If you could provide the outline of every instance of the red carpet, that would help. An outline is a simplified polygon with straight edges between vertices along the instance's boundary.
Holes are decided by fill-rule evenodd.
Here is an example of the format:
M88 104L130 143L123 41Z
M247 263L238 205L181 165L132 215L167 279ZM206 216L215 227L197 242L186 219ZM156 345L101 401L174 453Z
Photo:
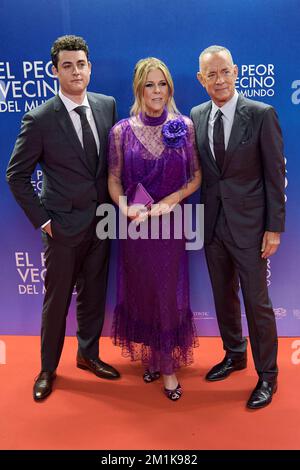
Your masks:
M300 449L299 408L300 366L291 362L293 338L280 338L279 365L280 369L279 388L271 405L258 411L247 410L244 405L257 381L251 358L247 370L236 372L223 382L209 383L203 379L206 371L223 357L220 338L200 338L201 343L195 354L195 363L178 374L185 393L179 402L171 402L162 394L162 381L145 385L141 379L142 369L138 363L132 363L121 357L119 348L113 347L107 338L101 340L102 359L114 365L120 370L122 377L119 381L111 382L99 379L89 372L75 368L76 339L67 337L53 392L43 403L35 403L32 398L32 386L34 377L39 371L39 337L1 336L0 340L6 343L6 364L0 365L1 386L0 395L1 424L0 429L0 449L143 449L147 450L156 449Z

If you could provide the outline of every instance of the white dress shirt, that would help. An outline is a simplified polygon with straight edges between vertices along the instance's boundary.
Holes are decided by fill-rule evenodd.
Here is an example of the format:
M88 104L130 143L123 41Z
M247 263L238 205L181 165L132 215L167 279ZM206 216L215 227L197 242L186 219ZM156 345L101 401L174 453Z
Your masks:
M86 115L94 136L96 143L98 154L100 149L100 143L96 126L90 105L87 98L86 94L83 101L80 105L74 102L63 94L61 90L59 90L58 94L60 98L65 106L73 123L74 127L82 146L83 146L83 140L81 122L79 114L73 110L79 106L85 106L87 109ZM51 220L50 219L40 227L43 229Z
M86 115L94 136L96 142L98 154L99 153L100 145L98 134L91 108L86 95L83 101L80 105L68 98L59 90L58 94L66 108L68 112L74 126L75 130L83 147L83 141L81 123L79 114L73 110L79 106L85 106L87 109Z
M224 105L220 109L212 100L212 106L209 118L208 125L208 136L210 148L212 153L215 159L213 141L213 133L214 123L216 118L216 114L219 109L221 110L223 114L222 119L223 121L224 135L225 151L227 148L232 128L238 97L239 95L236 89L233 97Z

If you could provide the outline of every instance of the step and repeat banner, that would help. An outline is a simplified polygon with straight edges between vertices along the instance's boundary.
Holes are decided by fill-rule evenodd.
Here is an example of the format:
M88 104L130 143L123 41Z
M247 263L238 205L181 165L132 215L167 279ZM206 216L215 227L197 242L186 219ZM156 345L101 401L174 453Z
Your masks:
M143 57L155 56L166 62L174 78L176 103L181 112L188 115L192 107L208 99L205 91L196 80L199 52L211 44L224 45L229 48L239 69L237 88L242 95L274 105L279 116L284 136L287 168L286 181L287 223L280 250L268 263L268 283L277 321L279 335L296 336L300 334L300 294L299 277L300 255L300 182L300 151L299 147L300 119L300 7L299 0L226 0L171 0L134 0L25 0L0 0L0 59L1 199L0 294L0 334L39 334L44 285L45 265L40 233L33 229L11 195L5 180L5 170L19 130L22 115L57 94L58 84L51 73L50 48L57 36L72 34L83 36L89 44L92 67L92 77L89 90L115 96L117 101L119 118L127 117L132 103L132 76L135 63ZM189 251L191 290L191 302L199 335L219 335L203 250ZM115 299L116 242L113 242L106 319L104 334L109 335ZM67 334L74 334L76 329L74 296L68 319ZM43 175L38 167L32 177L32 183L37 193L41 191ZM191 198L194 203L199 202L199 192ZM245 316L243 312L244 327L247 334Z

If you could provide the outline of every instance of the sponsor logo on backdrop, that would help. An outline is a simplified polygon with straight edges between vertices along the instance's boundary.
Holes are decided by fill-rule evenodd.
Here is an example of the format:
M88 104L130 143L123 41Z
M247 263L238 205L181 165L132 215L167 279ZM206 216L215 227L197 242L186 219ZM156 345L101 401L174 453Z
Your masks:
M206 311L195 311L193 312L194 316L194 320L215 320L215 316L213 316L210 312Z
M299 365L300 363L300 340L294 340L291 345L291 348L294 350L291 356L291 360L292 364L297 365Z
M293 309L293 313L294 317L300 320L300 309Z
M6 364L6 345L4 341L2 340L0 340L0 365L2 365Z
M20 63L15 63L11 61L4 62L0 62L0 113L23 113L27 112L46 101L50 98L57 94L59 87L58 83L51 71L52 61L46 62L42 60L36 60L32 61L24 61Z
M19 295L35 295L44 294L45 290L44 286L45 274L46 274L45 261L44 253L42 252L38 255L38 259L28 252L19 251L15 253L15 258L16 268L19 278L19 282L17 287Z
M36 169L31 178L31 183L36 193L40 196L42 188L43 178L43 174L42 170L38 169Z
M45 261L45 256L44 252L34 254L28 251L18 251L14 253L15 262L18 278L17 291L19 295L40 295L45 293L45 288L44 284L46 272ZM73 295L77 294L76 293L76 287L74 287Z
M300 80L294 80L291 85L291 88L296 91L293 91L291 96L291 100L294 105L299 105L300 103Z
M244 64L239 67L239 74L236 83L236 87L239 92L246 97L250 98L254 98L273 97L275 93L274 87L275 85L275 81L274 64Z
M284 308L275 308L273 309L275 314L276 319L281 319L287 316L287 310Z

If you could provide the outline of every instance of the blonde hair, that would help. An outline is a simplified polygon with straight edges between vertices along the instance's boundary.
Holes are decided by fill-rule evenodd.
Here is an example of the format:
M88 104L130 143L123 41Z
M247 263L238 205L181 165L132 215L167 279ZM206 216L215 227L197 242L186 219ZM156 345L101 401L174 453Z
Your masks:
M173 112L177 114L180 114L177 108L173 97L174 95L174 86L172 78L170 73L166 65L159 59L152 57L150 57L139 60L135 66L134 70L133 87L133 91L135 100L132 106L129 114L137 116L141 112L145 112L143 100L143 96L144 86L146 82L148 74L151 70L159 70L163 73L167 83L169 91L169 96L167 104L167 108L169 112Z

